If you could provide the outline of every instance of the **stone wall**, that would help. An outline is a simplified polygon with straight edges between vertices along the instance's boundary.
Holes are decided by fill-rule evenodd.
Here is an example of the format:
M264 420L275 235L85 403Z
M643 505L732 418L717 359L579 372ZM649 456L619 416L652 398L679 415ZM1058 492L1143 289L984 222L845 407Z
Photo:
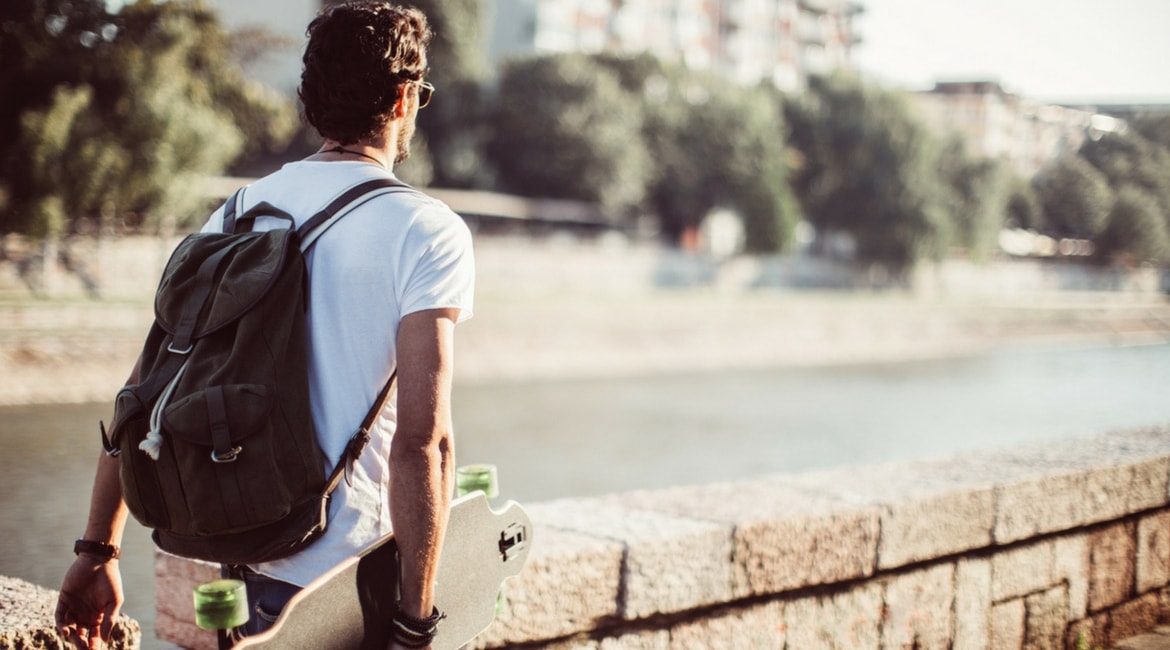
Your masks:
M56 650L77 647L57 632L54 619L59 593L14 577L0 576L0 650ZM105 646L107 650L135 650L141 646L141 630L138 622L121 613L112 628L110 640Z
M1148 428L941 458L768 477L733 483L673 488L527 505L535 525L533 550L523 573L505 585L503 612L473 647L600 648L949 649L1075 649L1079 635L1099 647L1152 628L1170 615L1170 428ZM212 648L214 639L193 627L189 596L192 583L216 577L215 567L159 556L157 630L168 642Z

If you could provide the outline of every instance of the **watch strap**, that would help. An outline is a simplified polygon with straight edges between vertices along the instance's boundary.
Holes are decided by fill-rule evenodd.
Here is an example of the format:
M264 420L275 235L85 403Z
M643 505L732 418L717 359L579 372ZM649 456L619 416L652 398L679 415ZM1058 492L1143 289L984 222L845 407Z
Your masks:
M112 544L104 542L92 540L79 539L74 542L74 552L76 555L87 554L107 560L120 558L120 548Z

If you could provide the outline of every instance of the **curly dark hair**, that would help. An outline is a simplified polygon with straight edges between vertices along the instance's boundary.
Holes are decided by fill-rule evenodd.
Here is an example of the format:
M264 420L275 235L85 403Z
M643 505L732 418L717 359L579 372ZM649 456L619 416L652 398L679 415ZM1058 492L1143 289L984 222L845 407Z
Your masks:
M360 1L325 7L307 28L308 43L303 59L304 66L298 95L303 105L305 118L322 136L346 145L373 137L382 132L391 117L393 107L406 81L420 81L427 69L426 49L433 35L425 15L415 7L395 6L386 1Z

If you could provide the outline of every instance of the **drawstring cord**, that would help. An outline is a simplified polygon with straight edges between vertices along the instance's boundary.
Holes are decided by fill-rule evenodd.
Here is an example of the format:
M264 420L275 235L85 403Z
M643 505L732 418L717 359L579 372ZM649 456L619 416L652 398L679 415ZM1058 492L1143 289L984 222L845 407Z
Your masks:
M156 402L150 417L150 430L144 439L140 443L138 448L144 452L153 460L158 461L163 440L161 433L161 427L162 413L166 405L170 400L189 363L189 358L179 369L160 397Z

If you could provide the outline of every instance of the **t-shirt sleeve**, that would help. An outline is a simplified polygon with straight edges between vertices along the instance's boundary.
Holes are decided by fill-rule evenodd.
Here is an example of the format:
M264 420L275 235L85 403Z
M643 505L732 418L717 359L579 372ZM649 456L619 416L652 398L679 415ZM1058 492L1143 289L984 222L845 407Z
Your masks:
M400 295L401 316L428 309L447 308L459 308L458 323L472 317L475 276L471 232L461 218L441 204L424 206L417 211L405 239L399 276L402 280Z
M224 206L222 205L212 213L207 221L200 230L200 233L217 233L222 231Z

